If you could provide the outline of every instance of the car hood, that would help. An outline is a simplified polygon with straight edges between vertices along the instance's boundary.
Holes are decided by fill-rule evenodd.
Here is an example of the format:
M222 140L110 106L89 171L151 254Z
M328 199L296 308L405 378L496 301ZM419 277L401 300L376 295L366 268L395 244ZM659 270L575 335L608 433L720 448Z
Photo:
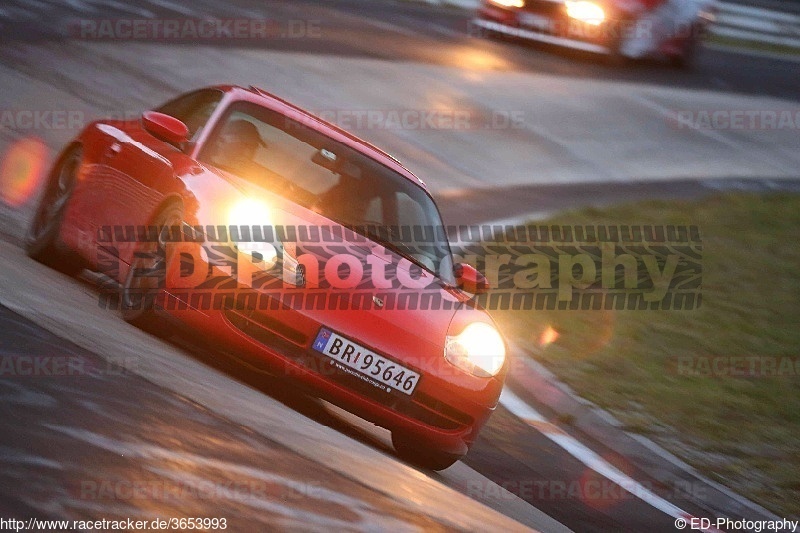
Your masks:
M472 316L478 313L491 323L486 313L472 307L464 293L451 287L435 276L429 276L429 286L420 291L402 287L376 288L365 268L361 284L353 289L314 289L311 282L305 289L289 287L279 295L273 290L270 295L284 300L289 305L269 310L270 319L289 327L310 345L322 325L371 348L389 354L407 354L419 359L442 358L446 336L455 315L460 310ZM197 200L197 211L186 218L189 223L203 225L231 225L231 212L244 202L256 201L270 207L268 221L260 223L275 226L301 226L338 228L344 232L344 241L333 244L302 245L303 250L324 261L337 254L345 253L355 257L363 265L367 266L370 255L373 261L380 260L408 273L399 263L401 256L363 237L356 242L348 241L348 235L355 235L334 222L308 209L254 184L218 169L206 168L201 172L183 179ZM386 279L395 278L391 269L387 269ZM414 266L412 274L417 278L421 270ZM316 293L315 301L307 299Z

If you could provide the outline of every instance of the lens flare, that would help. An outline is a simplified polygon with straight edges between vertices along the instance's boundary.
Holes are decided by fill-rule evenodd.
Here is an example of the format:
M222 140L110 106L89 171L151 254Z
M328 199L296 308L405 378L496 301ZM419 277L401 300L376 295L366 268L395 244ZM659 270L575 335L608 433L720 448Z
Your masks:
M490 0L494 3L505 7L520 8L525 6L524 0Z
M0 163L0 200L12 207L18 207L31 199L44 175L49 153L47 146L38 138L31 137L18 140L8 149Z
M277 259L276 248L270 243L256 241L255 235L251 235L254 227L269 226L273 224L269 207L266 203L250 198L246 198L234 205L230 211L228 221L230 231L240 234L241 240L237 240L237 248L243 252L258 253L262 255L265 264L273 264ZM231 235L231 239L237 238Z
M548 326L542 333L540 336L539 343L543 348L555 342L559 338L559 334L552 326Z
M575 1L571 0L567 0L566 4L568 16L591 25L599 26L605 19L605 12L600 6L592 2L581 0Z

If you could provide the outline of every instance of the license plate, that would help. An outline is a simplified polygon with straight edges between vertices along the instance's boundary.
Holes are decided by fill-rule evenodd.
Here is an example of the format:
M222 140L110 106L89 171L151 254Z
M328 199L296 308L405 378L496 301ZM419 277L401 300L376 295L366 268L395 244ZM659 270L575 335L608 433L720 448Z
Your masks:
M551 20L547 17L530 13L519 13L519 21L521 25L535 28L541 31L549 31L551 24Z
M313 349L327 356L345 372L349 373L387 392L394 390L411 396L419 381L420 375L412 370L384 357L323 327L313 343Z

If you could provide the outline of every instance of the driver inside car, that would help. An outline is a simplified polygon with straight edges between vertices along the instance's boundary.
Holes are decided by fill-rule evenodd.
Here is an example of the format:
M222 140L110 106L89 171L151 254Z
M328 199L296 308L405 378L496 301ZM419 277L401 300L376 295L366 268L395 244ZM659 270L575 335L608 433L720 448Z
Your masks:
M251 122L241 119L236 119L225 125L216 142L214 162L217 166L241 176L247 176L264 169L253 160L259 147L267 148L267 144L262 139L256 126Z

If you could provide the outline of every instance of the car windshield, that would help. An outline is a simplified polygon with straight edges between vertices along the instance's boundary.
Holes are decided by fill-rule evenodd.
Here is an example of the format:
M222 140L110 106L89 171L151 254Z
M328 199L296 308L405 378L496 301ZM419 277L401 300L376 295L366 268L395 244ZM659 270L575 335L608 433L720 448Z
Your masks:
M451 255L438 210L425 190L405 177L359 152L279 113L248 102L239 102L231 105L200 152L199 159L278 194L337 223L352 229L437 275L449 283L454 283Z

